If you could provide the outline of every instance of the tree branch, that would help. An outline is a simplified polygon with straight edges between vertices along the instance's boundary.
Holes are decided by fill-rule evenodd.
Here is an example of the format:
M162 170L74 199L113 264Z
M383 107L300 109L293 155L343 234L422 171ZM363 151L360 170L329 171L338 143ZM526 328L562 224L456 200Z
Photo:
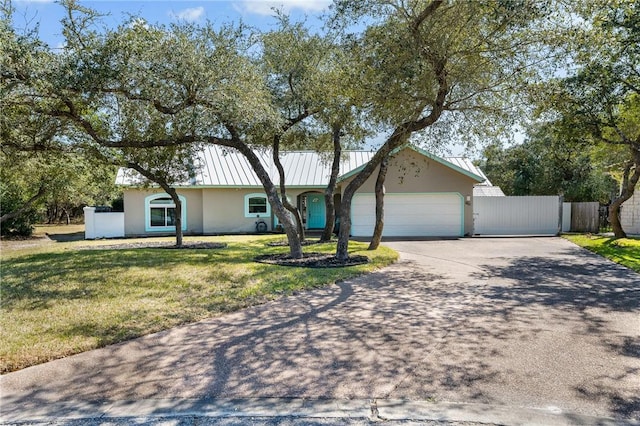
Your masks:
M412 24L412 29L414 32L418 30L421 24L441 6L445 2L442 0L434 0L416 17Z
M12 212L4 214L5 215L0 216L0 223L4 222L7 220L12 219L19 216L25 212L38 200L43 197L46 193L46 185L43 183L41 183L37 193L33 196L20 208Z

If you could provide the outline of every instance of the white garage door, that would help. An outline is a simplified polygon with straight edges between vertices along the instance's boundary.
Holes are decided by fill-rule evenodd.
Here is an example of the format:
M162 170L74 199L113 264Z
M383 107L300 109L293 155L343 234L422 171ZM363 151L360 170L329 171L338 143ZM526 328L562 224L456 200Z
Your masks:
M384 200L384 223L383 236L463 236L464 232L463 210L464 206L462 197L458 194L445 194L436 193L432 194L386 194ZM369 237L373 234L375 223L375 194L356 194L353 199L352 206L352 236Z

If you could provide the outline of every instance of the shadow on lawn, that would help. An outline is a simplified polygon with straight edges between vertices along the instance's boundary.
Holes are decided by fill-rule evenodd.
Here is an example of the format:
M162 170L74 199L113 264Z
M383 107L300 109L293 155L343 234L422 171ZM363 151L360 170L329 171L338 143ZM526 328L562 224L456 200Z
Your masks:
M45 307L52 302L84 298L88 299L108 292L105 283L117 287L138 285L139 274L132 272L135 268L162 275L165 282L179 267L207 269L208 282L213 283L241 280L235 284L250 284L251 278L250 273L268 279L277 286L285 275L293 273L280 267L254 262L255 254L261 255L286 252L287 248L267 247L260 242L253 244L232 244L223 249L177 250L157 248L107 249L99 247L48 253L40 253L6 259L2 263L2 294L1 307L10 310L17 301L31 299L34 308ZM313 278L329 277L326 282L331 282L331 276L340 277L340 272L323 270L313 271L296 268L295 274L300 275L300 282L314 281ZM243 276L239 278L237 268L249 264L251 269L242 268ZM141 273L143 283L154 275ZM229 312L228 308L220 312ZM288 290L283 287L280 291Z
M363 269L356 267L314 271L304 268L287 268L253 262L254 254L287 250L267 247L261 242L253 244L233 244L224 249L180 250L145 248L111 250L103 248L61 251L18 256L7 259L2 263L2 297L0 305L5 312L5 318L11 325L4 330L16 343L6 357L0 360L0 371L26 367L44 359L56 358L147 334L207 317L231 312L306 288L322 286L339 279L357 275Z
M68 233L46 233L47 236L52 240L56 242L64 242L81 241L85 239L85 231L78 231L80 232Z
M194 265L210 262L213 257L212 253L203 254L185 253L178 254L162 252L158 250L148 249L144 250L120 250L70 251L50 253L42 253L12 258L2 261L2 296L1 306L6 309L11 309L16 302L25 299L31 299L35 307L45 307L51 302L82 298L89 299L108 290L104 288L105 283L117 277L120 272L129 268L144 266L169 273L176 265L187 263ZM121 283L135 285L135 282ZM73 280L68 278L73 274Z

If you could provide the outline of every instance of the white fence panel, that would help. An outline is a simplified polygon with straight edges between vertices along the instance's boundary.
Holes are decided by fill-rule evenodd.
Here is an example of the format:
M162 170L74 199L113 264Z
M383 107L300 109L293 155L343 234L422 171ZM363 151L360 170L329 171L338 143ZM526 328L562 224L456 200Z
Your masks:
M113 238L124 237L124 213L120 212L104 212L96 213L95 207L84 207L85 229L85 239L108 238Z
M561 228L561 207L560 196L509 196L507 197L474 197L473 205L474 215L474 234L479 235L557 235Z
M562 205L562 226L561 231L564 232L569 232L571 229L572 206L572 203L568 202L564 202Z

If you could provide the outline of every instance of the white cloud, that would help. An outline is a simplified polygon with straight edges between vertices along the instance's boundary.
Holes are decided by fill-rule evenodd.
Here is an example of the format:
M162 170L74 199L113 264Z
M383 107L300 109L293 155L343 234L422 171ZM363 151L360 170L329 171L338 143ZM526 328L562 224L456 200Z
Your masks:
M243 0L233 4L235 8L242 13L246 13L270 16L274 14L273 9L277 9L282 10L287 13L295 9L301 10L306 13L318 12L327 8L332 2L331 0Z
M196 7L194 8L189 8L176 12L172 12L174 11L169 12L169 16L174 19L180 20L182 21L193 22L197 21L204 16L205 12L204 7Z
M150 27L149 26L146 20L142 18L135 18L128 24L129 28L135 28L139 26L144 27L142 28L147 29Z

